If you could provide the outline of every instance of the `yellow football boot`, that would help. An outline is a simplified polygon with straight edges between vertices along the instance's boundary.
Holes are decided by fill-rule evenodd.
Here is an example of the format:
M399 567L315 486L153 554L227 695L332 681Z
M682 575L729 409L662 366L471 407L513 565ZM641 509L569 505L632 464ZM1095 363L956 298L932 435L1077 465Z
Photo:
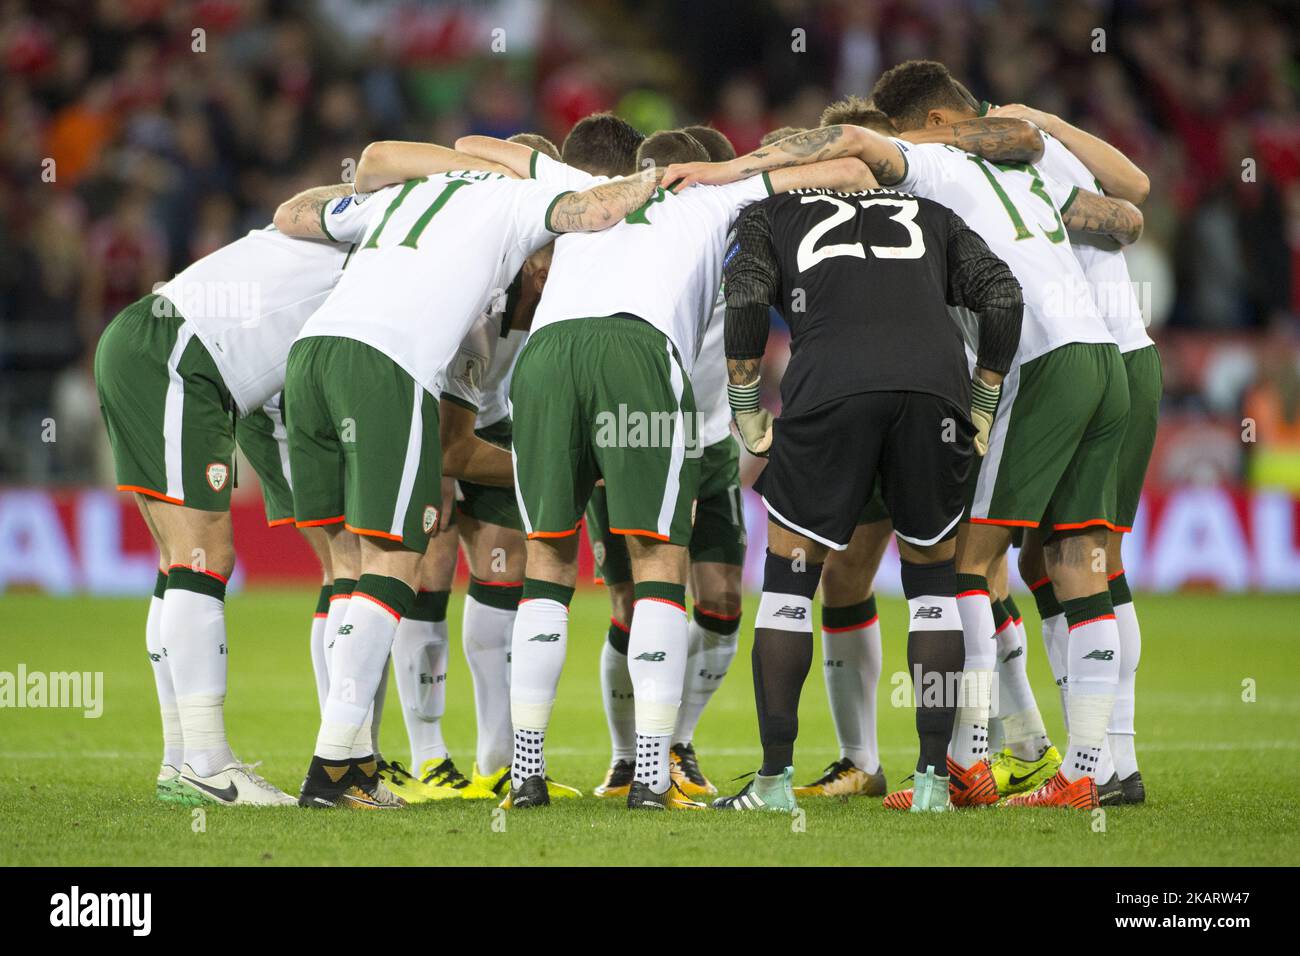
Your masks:
M672 780L676 783L683 794L692 799L715 796L718 792L716 787L705 777L700 769L693 744L689 743L671 745L670 752L670 772Z
M420 781L431 794L431 799L493 799L496 795L491 789L468 779L456 768L450 757L440 760L433 758L425 761L420 768Z
M1037 760L1026 760L1016 757L1008 747L991 756L990 766L999 794L1005 796L1035 791L1055 776L1062 762L1062 758L1055 746L1049 746Z
M844 758L827 766L824 775L810 784L793 788L796 797L881 796L887 792L886 779L880 767L873 773L869 773L854 765L849 758Z

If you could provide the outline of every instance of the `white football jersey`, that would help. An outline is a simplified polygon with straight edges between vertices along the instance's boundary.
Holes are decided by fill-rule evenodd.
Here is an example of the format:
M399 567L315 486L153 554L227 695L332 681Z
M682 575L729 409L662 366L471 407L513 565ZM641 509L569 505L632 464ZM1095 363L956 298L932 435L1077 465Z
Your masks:
M476 429L483 429L509 417L509 386L518 354L527 340L528 331L505 327L506 313L505 309L493 312L484 312L474 323L449 364L439 375L439 392L442 398L448 398L476 411ZM504 303L504 296L497 300Z
M725 354L725 297L720 289L712 307L699 352L690 375L699 417L699 443L701 447L707 447L729 438L731 414L726 389L728 377Z
M676 195L659 187L645 206L603 232L566 235L557 240L548 279L532 327L534 331L556 322L626 313L646 321L664 333L675 346L684 368L689 374L701 347L705 325L718 294L727 229L743 207L771 195L766 175L722 186L693 186ZM540 182L573 188L575 171L558 163L536 161L533 171Z
M950 146L935 144L912 144L894 138L906 161L905 175L895 188L931 199L951 208L1006 262L1021 286L1024 302L1024 321L1016 360L1021 364L1068 343L1110 343L1114 340L1094 303L1091 288L1072 250L1059 212L1073 199L1074 190L1027 164L1003 164L1002 168L989 161Z
M1138 299L1121 246L1107 236L1071 235L1071 243L1075 254L1091 286L1094 299L1103 318L1123 353L1152 345ZM1082 190L1101 193L1101 188L1086 166L1058 140L1044 132L1044 155L1037 165L1043 172L1061 182Z
M291 238L270 227L254 231L196 261L156 291L172 303L209 352L241 416L259 408L283 387L288 349L308 319L324 301L339 280L350 249L349 243ZM341 207L331 218L338 228L359 217L359 206L348 198L330 203L330 207Z
M534 181L509 179L497 173L457 171L416 179L375 192L365 205L368 214L345 234L330 230L335 239L357 242L357 248L333 293L305 325L299 337L336 336L363 342L390 358L430 393L437 394L439 372L450 362L473 324L494 297L501 294L518 272L526 257L554 238L548 222L553 205L565 192Z

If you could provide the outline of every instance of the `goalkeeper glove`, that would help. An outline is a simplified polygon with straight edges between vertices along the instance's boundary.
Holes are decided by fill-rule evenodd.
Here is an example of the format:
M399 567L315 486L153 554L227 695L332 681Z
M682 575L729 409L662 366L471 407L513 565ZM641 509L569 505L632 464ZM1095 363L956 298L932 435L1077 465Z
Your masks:
M974 443L977 454L983 456L987 453L990 433L1000 396L1001 385L988 385L977 376L972 379L971 406L971 419L976 428Z
M755 456L766 457L771 445L773 433L772 428L773 416L759 404L759 378L755 378L752 382L742 386L728 385L728 396L733 416L743 443L747 450Z

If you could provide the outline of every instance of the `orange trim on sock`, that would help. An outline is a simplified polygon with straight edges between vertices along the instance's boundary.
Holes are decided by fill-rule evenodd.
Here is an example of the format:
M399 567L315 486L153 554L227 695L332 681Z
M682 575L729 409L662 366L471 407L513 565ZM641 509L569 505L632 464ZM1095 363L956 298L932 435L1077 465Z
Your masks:
M1047 576L1033 583L1028 585L1031 592L1035 591L1051 583L1050 576Z
M988 597L990 593L986 590L978 589L974 589L962 592L956 594L956 598L959 599L966 597L979 596L983 596Z
M389 613L400 623L402 617L400 613L382 601L371 595L361 592L354 591L351 596L354 598L361 598L370 601Z
M842 633L867 628L877 623L879 619L879 615L877 614L865 622L860 624L837 627L822 627L823 632L830 633Z
M728 622L738 621L742 614L730 615L725 615L717 612L713 612L703 608L696 604L693 609L695 613L718 620Z
M1013 619L1009 618L1001 627L996 629L994 635L995 637L1007 628L1011 626L1015 623Z
M205 569L197 569L188 564L177 564L169 565L168 571L178 568L182 568L213 577L225 585L229 583L227 578L215 572Z
M522 587L524 581L502 582L486 581L475 577L471 580L480 585L487 586L510 587Z
M664 542L670 542L669 536L660 534L653 531L638 529L622 529L610 527L610 532L615 534L647 537Z
M117 490L127 492L131 492L145 495L171 504L180 505L184 504L183 499L174 498L155 490L139 486L123 485L116 485Z
M342 599L350 599L353 592L349 592L347 593L333 594L327 599L331 602Z
M1088 619L1069 626L1068 630L1072 631L1077 628L1100 621L1115 619L1115 615L1112 613L1110 614L1101 615L1094 618Z
M316 519L305 521L299 521L295 520L295 526L299 528L308 527L313 527L339 523L345 520L345 515L340 515L335 517L322 519Z
M644 601L653 601L670 605L680 610L685 613L687 608L683 605L665 598L657 597L645 597L634 600L634 606Z
M1004 526L1035 528L1039 526L1040 522L1027 520L1015 519L996 519L971 517L967 519L970 523Z
M402 536L372 529L364 529L355 527L345 522L344 526L347 531L364 536L376 537L397 542L404 542Z
M324 619L328 617L328 614L316 613L312 616L316 619Z
M610 621L612 625L613 625L622 631L630 633L630 625L622 623L615 618L611 616Z
M1125 571L1122 569L1114 573L1108 575L1107 580L1112 581L1119 577L1124 575Z

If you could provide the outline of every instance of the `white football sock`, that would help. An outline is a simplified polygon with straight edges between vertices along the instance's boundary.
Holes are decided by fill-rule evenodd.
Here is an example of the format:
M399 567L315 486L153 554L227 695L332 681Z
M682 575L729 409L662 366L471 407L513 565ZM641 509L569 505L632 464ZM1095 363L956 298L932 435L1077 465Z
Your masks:
M163 739L163 763L179 770L184 762L184 740L170 667L170 663L162 641L162 619L164 598L155 596L151 598L146 624L146 645L152 668L159 702Z
M326 694L328 699L329 678L332 672L334 650L338 640L338 629L343 623L349 607L352 592L350 590L345 593L336 593L331 597L322 638L322 663L324 667Z
M1101 748L1111 716L1119 676L1120 662L1119 632L1107 593L1062 603L1076 620L1069 628L1067 650L1068 685L1069 745L1061 770L1067 779L1074 780L1086 775L1095 777ZM1070 611L1070 607L1080 608L1084 601L1090 609Z
M417 775L426 761L433 760L440 762L449 755L443 738L441 721L445 711L448 650L448 624L445 619L437 622L406 617L396 629L393 646L393 665L410 749L411 769Z
M961 694L956 713L954 732L949 752L954 761L965 768L988 757L988 732L993 674L996 662L993 616L986 583L979 587L973 575L959 574L958 610L962 625L965 656Z
M413 599L405 585L396 579L378 576L372 587L394 593L373 595L364 589L368 575L363 578L347 603L347 612L335 641L331 657L331 685L314 753L327 761L343 761L353 756L359 737L372 709L375 694L388 661L401 612ZM371 744L368 733L360 739L366 745Z
M326 634L329 605L327 597L324 611L317 609L313 616L310 635L310 652L318 699L318 706L322 713L328 695L329 685L328 666L326 656Z
M566 653L569 611L567 603L573 590L549 583L525 581L524 597L519 605L512 634L510 697L514 743L512 765L512 784L518 786L531 775L544 774L544 735L549 722ZM521 751L521 733L528 742ZM556 597L541 597L534 594L552 594Z
M160 624L162 644L166 648L184 741L184 760L199 776L210 776L235 761L224 728L224 704L227 688L227 653L223 598L177 585L180 580L199 580L205 574L183 567L170 569ZM223 581L219 588L209 585L224 595Z
M383 710L388 687L391 658L391 653L389 661L382 668L379 684L374 695L371 710L354 745L353 756L358 758L373 755L380 758L381 752L379 740Z
M684 683L688 643L686 614L683 604L685 588L656 582L635 586L639 597L635 600L628 646L628 669L634 691L637 735L636 779L647 784L654 793L665 793L669 784L671 737L676 726ZM644 595L643 589L668 591L674 598Z
M740 619L710 616L705 619L716 627L728 629L723 631L703 626L698 617L690 622L688 629L688 653L682 701L673 738L674 743L690 744L703 711L725 677L736 652ZM696 615L704 614L697 609Z
M480 603L472 593L465 600L463 615L463 648L473 681L477 732L476 763L480 773L490 774L510 763L514 747L510 715L509 661L513 628L518 607L507 609Z
M604 708L611 741L611 766L618 761L635 762L636 733L634 692L628 668L627 654L613 646L607 634L601 648L601 682ZM617 628L625 648L629 632L611 619L611 631Z
M857 767L873 774L880 766L876 726L877 689L882 665L881 632L873 598L865 603L861 621L840 626L826 627L827 614L838 620L835 612L849 611L853 608L822 608L822 639L824 680L841 756L848 759Z
M996 668L997 712L1001 726L1002 746L1011 750L1014 756L1024 760L1036 760L1050 745L1026 670L1026 646L1022 632L1009 617L995 637Z
M1116 773L1125 780L1139 769L1135 751L1135 688L1136 674L1141 654L1141 632L1134 604L1130 600L1114 607L1120 640L1120 664L1119 681L1109 729L1109 747Z

